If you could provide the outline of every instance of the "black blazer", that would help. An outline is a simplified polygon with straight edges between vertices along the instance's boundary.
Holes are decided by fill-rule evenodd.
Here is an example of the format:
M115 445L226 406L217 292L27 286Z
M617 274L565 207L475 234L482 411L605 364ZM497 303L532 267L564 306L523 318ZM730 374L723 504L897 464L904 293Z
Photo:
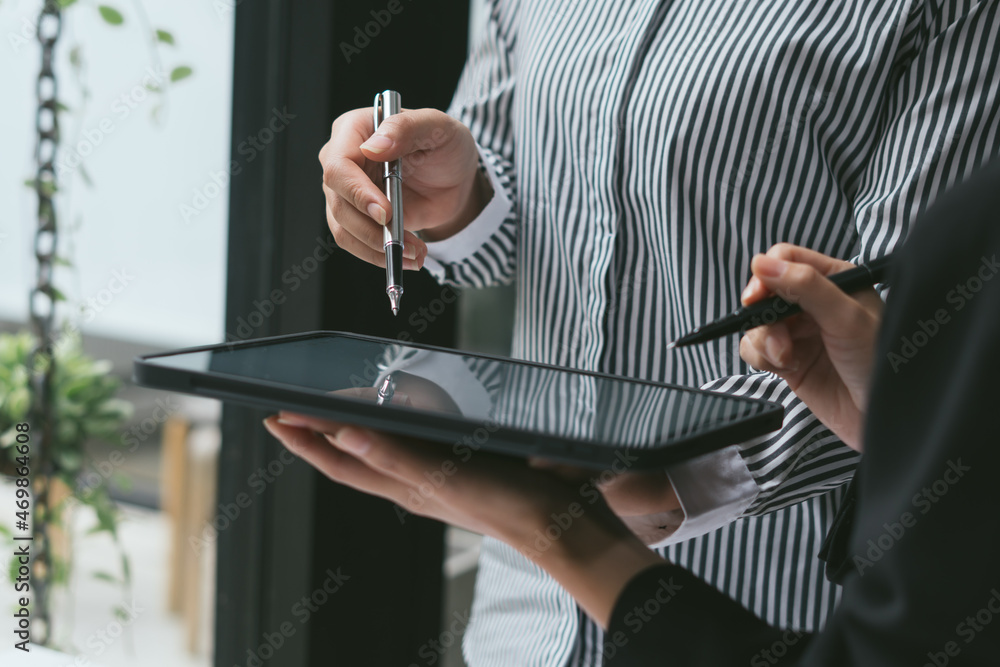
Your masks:
M605 644L606 665L686 665L766 667L772 665L913 667L955 665L1000 665L1000 245L1000 160L995 160L970 180L945 194L918 220L892 272L890 295L879 340L877 364L865 432L865 452L855 477L856 504L843 551L844 589L841 604L823 632L814 636L772 628L686 571L674 565L657 566L635 576L617 602Z

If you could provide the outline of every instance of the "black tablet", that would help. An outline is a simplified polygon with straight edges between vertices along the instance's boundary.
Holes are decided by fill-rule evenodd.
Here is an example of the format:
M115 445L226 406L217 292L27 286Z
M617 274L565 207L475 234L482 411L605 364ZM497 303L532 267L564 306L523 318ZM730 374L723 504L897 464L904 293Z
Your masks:
M635 470L661 467L772 431L782 426L783 410L780 404L619 377L339 332L315 332L173 351L137 358L134 367L135 381L143 386L204 396L271 411L290 410L413 437L442 442L464 461L476 450L539 457L594 469L626 464Z

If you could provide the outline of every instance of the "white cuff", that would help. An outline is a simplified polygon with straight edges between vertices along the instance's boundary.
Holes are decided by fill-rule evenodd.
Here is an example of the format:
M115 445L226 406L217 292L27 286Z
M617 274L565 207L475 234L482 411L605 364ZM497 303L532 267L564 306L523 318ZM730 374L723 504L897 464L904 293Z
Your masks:
M512 211L513 205L505 189L501 184L491 162L477 145L481 161L485 168L494 194L490 201L479 215L462 230L449 238L439 241L426 243L428 254L423 265L436 279L441 280L444 275L444 269L440 262L451 263L459 262L474 254L495 234Z
M703 535L724 526L740 517L756 498L759 493L759 488L745 463L736 444L668 468L667 474L683 509L683 519L671 535L650 546L662 547ZM665 516L661 525L676 525L677 518Z

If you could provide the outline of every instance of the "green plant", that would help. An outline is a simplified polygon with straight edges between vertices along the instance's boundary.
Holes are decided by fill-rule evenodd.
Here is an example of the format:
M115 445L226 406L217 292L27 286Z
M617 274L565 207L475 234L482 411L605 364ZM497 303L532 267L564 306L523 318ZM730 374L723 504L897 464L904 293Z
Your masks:
M60 115L75 116L78 136L90 94L81 44L72 44L69 54L70 72L81 92L73 110L59 94L56 53L65 16L86 10L98 12L105 25L115 28L132 23L128 15L101 0L43 0L34 30L42 55L37 84L35 177L24 181L38 196L38 223L35 236L36 282L29 297L32 333L0 336L0 470L29 470L15 451L18 423L32 430L35 450L30 471L33 552L31 562L33 620L40 621L41 631L33 630L32 640L43 645L51 642L50 592L53 586L65 585L69 576L70 548L59 549L52 536L70 535L62 515L71 503L92 507L98 520L93 532L107 532L115 542L121 555L121 577L103 571L95 576L130 586L129 564L119 542L117 514L104 475L86 477L101 480L94 485L83 484L81 475L94 463L87 458L85 444L92 439L115 440L132 407L114 398L120 383L109 375L110 366L83 355L76 329L66 328L57 336L57 304L67 300L53 282L54 266L73 267L72 259L59 243L58 201L65 201L68 184L76 173L87 187L93 183L81 161L67 172L58 160L61 141ZM160 115L169 86L192 75L192 67L175 64L167 75L161 60L161 50L176 47L174 34L151 25L142 0L131 0L132 15L146 40L150 64L165 75L145 84L145 88L157 101L150 110L154 122ZM27 530L27 522L18 519L18 531Z
M38 527L39 522L60 528L69 535L62 518L66 509L77 504L92 508L98 521L90 533L106 532L119 549L121 567L120 576L104 572L94 572L95 577L119 583L128 590L131 584L128 561L119 541L117 511L108 489L108 477L99 474L87 476L87 483L83 483L83 473L97 470L86 450L87 442L102 441L120 445L124 425L133 412L131 404L116 397L122 383L111 374L109 362L93 360L83 352L78 332L68 330L63 332L53 349L54 369L51 388L51 439L46 445L52 448L47 458L50 468L41 480L36 472L34 482L47 484L50 492L48 506L34 506L32 519ZM15 465L16 424L29 421L31 405L31 372L43 372L47 359L38 356L33 363L31 354L37 342L30 332L0 335L0 457L8 473ZM64 554L54 550L49 554L51 571L47 588L66 584L71 570L69 549ZM51 493L53 479L61 482L68 494L63 497ZM16 559L12 562L11 579L16 578Z

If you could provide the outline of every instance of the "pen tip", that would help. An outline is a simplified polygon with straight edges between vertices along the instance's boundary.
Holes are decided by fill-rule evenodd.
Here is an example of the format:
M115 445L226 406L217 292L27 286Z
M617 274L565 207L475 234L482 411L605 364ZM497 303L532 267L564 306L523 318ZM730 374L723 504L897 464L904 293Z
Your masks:
M395 317L397 315L400 307L401 297L403 292L402 287L395 285L387 288L387 293L389 297L391 309Z
M667 345L667 349L674 349L676 346L676 341L672 341Z

